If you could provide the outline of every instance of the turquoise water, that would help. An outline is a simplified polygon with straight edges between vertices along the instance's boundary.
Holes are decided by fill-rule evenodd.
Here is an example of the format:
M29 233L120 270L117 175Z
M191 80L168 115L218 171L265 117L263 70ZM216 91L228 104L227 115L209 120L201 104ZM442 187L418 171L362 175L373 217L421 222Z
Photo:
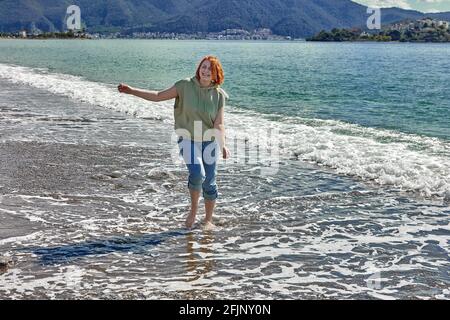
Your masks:
M133 298L232 299L374 299L450 299L449 253L450 243L450 156L449 109L447 45L355 43L330 44L289 42L148 41L132 40L78 41L16 41L0 41L0 253L16 261L6 272L0 271L0 298L125 299ZM226 70L225 88L231 96L225 112L228 145L232 151L232 159L218 163L219 198L214 217L218 230L203 233L200 223L191 233L181 229L190 205L185 164L175 162L170 151L179 152L170 136L173 131L173 100L154 103L116 92L119 81L149 89L162 89L193 73L200 58L207 53L218 54ZM254 156L260 152L278 166L275 174L263 174L264 163ZM263 154L268 145L273 149L280 142L279 154ZM279 130L277 135L267 137L256 129ZM205 216L201 207L197 222Z
M0 62L31 67L45 68L52 72L81 76L88 80L111 84L125 82L131 85L149 89L162 89L172 85L176 80L192 75L201 57L207 54L218 55L224 65L226 81L223 87L231 96L229 104L235 107L273 115L300 117L304 119L333 119L368 127L383 128L450 140L450 93L448 86L450 79L450 46L444 44L352 43L262 42L223 41L115 40L87 41L31 41L1 40L0 45Z

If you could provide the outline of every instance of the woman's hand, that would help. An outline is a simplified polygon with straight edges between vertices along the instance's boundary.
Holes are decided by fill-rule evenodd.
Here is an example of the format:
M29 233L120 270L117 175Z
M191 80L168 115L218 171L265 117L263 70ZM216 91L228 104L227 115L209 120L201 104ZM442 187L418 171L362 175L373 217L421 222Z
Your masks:
M118 91L122 93L131 94L133 90L133 88L132 87L122 83L118 85Z
M229 150L225 145L222 149L222 153L223 159L229 159L231 156L231 154Z

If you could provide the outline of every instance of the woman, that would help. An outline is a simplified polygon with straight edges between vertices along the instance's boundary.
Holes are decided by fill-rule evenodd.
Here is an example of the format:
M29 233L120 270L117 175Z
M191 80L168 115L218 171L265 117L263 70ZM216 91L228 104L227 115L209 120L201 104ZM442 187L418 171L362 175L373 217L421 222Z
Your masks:
M217 57L211 56L205 56L198 65L195 76L177 81L173 86L163 91L150 91L134 88L122 83L118 87L119 92L130 94L151 101L164 101L176 98L174 107L175 129L179 137L178 144L189 172L188 186L191 200L191 208L185 222L186 228L191 228L195 222L201 190L205 201L205 229L213 229L212 217L218 195L215 177L217 173L217 148L220 148L224 160L230 158L230 152L226 146L224 119L224 112L225 100L229 97L220 86L224 80L223 68Z

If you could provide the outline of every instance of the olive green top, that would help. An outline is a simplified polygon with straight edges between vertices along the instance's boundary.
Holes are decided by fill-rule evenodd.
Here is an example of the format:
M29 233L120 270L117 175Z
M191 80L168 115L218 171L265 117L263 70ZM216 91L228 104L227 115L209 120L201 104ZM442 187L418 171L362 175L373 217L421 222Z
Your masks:
M196 141L210 141L214 138L204 138L204 134L206 130L214 128L214 121L218 113L219 109L225 107L225 101L228 97L227 93L218 85L212 84L207 87L201 87L198 79L194 75L193 77L180 80L175 83L178 95L175 101L174 109L175 129L179 136ZM188 131L180 130L176 129L184 129ZM194 128L195 121L196 123Z

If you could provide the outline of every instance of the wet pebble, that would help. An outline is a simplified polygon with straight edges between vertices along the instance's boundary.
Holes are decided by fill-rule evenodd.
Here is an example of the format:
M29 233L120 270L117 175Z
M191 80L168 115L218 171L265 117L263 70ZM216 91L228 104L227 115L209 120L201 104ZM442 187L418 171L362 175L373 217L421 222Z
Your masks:
M10 258L6 257L0 257L0 272L5 272L12 264L12 260Z
M118 171L113 171L112 173L108 174L109 177L114 178L118 178L122 177L122 173Z

